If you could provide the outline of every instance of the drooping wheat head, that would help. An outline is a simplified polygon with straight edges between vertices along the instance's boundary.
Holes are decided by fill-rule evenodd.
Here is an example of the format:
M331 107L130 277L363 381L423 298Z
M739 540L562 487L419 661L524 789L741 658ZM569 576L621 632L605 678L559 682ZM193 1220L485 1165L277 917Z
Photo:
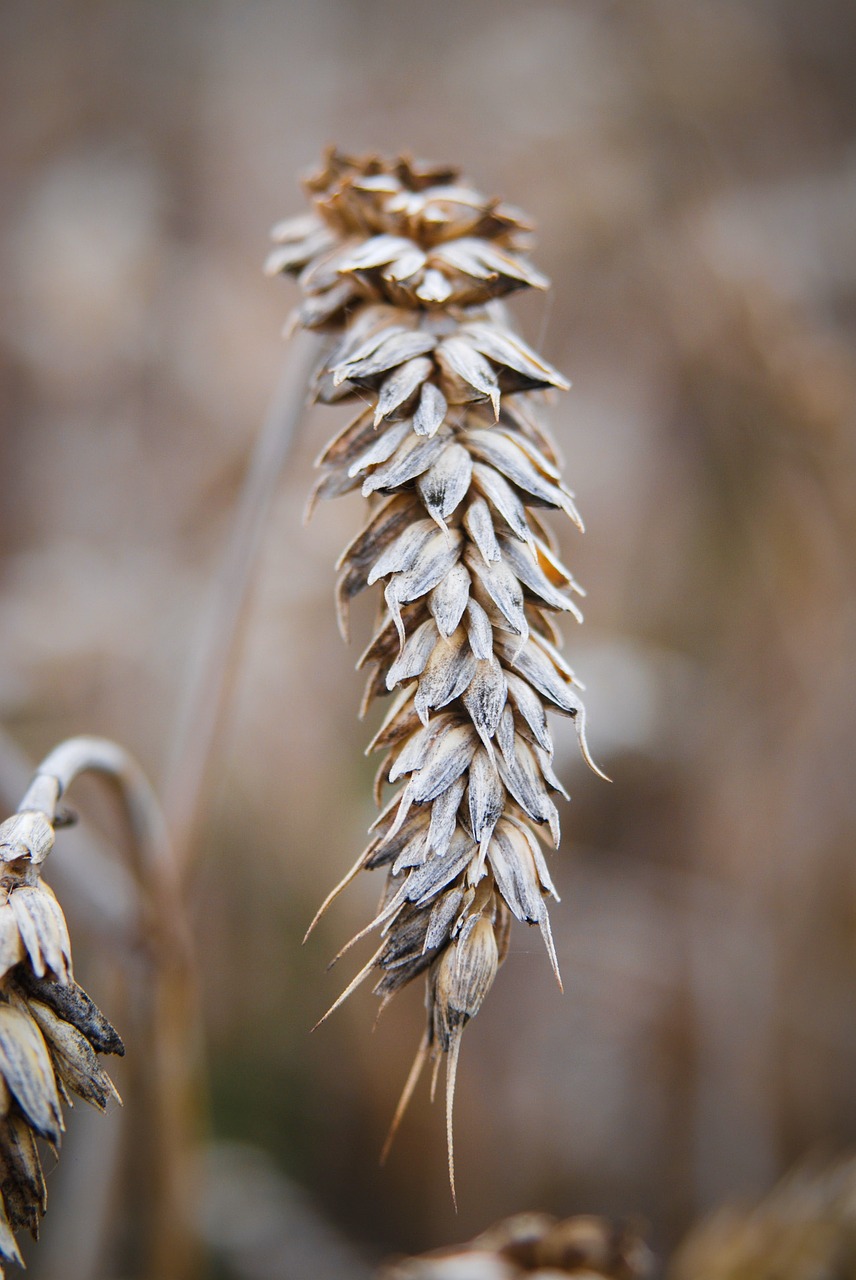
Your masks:
M562 481L556 450L539 416L543 389L569 384L514 333L500 299L516 290L548 284L523 256L530 230L519 211L462 185L456 170L400 159L353 158L331 151L307 185L315 211L277 226L268 271L296 274L303 294L295 322L331 336L314 388L317 402L353 401L357 415L323 451L313 501L360 489L371 505L367 522L341 555L337 596L340 625L347 639L349 601L375 582L384 586L377 631L357 664L369 670L363 712L376 696L399 691L370 748L386 752L376 786L399 784L374 825L372 841L320 910L362 869L386 868L386 886L378 915L358 936L380 929L380 946L334 1007L372 972L383 1004L420 973L427 972L427 1028L393 1123L393 1133L426 1059L447 1060L447 1129L453 1194L452 1105L462 1029L480 1007L507 949L510 916L539 928L559 978L545 898L556 895L535 828L559 842L559 818L553 794L567 795L552 769L553 745L546 714L551 709L573 718L589 765L579 687L560 652L554 614L581 616L572 596L583 592L557 556L555 541L539 512L561 510L582 528L572 495Z
M24 1227L37 1239L39 1221L46 1208L47 1194L37 1139L42 1139L57 1153L64 1127L62 1107L75 1094L103 1111L116 1090L98 1062L98 1054L124 1054L118 1034L73 977L70 942L64 915L54 894L41 878L42 866L54 843L54 828L45 814L27 809L0 823L0 1099L0 1260L21 1262L13 1231Z

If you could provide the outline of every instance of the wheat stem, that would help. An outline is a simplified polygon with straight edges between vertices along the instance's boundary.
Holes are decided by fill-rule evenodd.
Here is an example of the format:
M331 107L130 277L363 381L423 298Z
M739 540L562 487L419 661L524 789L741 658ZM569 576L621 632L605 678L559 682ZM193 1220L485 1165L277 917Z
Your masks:
M126 953L140 945L139 925L143 916L140 887L136 879L111 855L102 838L81 818L62 835L66 858L57 861L51 868L51 879L61 890L61 898L74 900L75 912L88 930L93 932L105 943ZM26 791L33 776L32 764L8 734L0 728L0 806L7 811L14 811L17 798Z
M161 877L174 881L174 865L164 819L156 794L142 768L126 750L111 740L80 735L62 742L49 753L37 767L18 808L18 812L37 811L44 813L51 823L56 822L58 805L77 777L86 772L101 773L116 785L123 805L132 837L133 871L144 886Z
M194 648L183 701L172 737L172 749L163 781L164 805L179 875L185 875L193 856L193 843L215 739L232 686L242 625L253 582L253 572L279 489L283 468L306 403L306 386L318 357L317 338L303 333L292 342L282 376L253 449L222 563L213 587L211 600Z

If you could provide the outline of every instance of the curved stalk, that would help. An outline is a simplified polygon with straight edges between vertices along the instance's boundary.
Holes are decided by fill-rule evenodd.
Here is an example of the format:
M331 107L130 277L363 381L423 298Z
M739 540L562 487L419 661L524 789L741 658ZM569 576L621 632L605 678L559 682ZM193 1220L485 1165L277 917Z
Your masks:
M133 839L134 873L144 883L150 883L150 877L175 880L175 864L171 854L166 825L155 792L141 767L126 750L111 740L87 736L79 736L62 742L49 753L38 766L18 807L18 812L37 811L44 813L52 824L56 821L57 807L77 777L86 772L103 774L117 786Z

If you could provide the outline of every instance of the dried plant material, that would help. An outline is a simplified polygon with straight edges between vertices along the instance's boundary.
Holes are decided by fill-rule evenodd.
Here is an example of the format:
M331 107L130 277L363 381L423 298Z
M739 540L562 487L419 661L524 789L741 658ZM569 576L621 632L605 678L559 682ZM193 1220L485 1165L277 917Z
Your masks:
M41 865L55 841L53 827L46 814L26 809L0 824L0 1092L0 1258L6 1262L21 1262L13 1232L24 1227L37 1239L40 1218L46 1208L46 1190L36 1139L43 1139L55 1150L60 1146L64 1125L61 1107L74 1093L103 1111L111 1097L119 1099L114 1086L98 1062L98 1053L125 1053L120 1037L73 978L70 942L63 912L51 889L41 879Z
M398 691L398 698L371 747L388 752L377 781L400 786L378 819L370 846L322 907L322 911L361 868L387 867L387 882L379 913L365 931L378 930L382 944L333 1007L371 974L383 1003L418 974L427 974L427 1030L394 1120L393 1133L424 1062L447 1060L447 1128L453 1196L452 1108L462 1030L480 1008L504 956L511 917L539 928L557 979L559 972L545 900L556 894L534 830L544 825L557 845L560 819L552 795L565 793L551 766L553 748L545 714L550 708L575 719L585 759L584 713L573 674L555 647L551 614L581 616L572 595L581 590L553 552L535 508L552 508L582 525L539 414L539 391L569 384L512 330L500 299L517 289L548 284L525 259L529 228L518 211L465 187L455 171L401 159L353 158L330 151L320 172L307 182L315 213L279 225L268 269L297 275L303 295L296 322L329 333L332 342L314 383L317 401L353 401L358 415L322 453L316 496L334 496L359 486L372 505L369 520L341 557L337 597L341 629L347 635L349 600L375 583L384 586L378 630L358 663L369 668L364 710L376 696Z
M817 1280L848 1280L856 1274L856 1159L852 1158L824 1170L804 1168L789 1175L763 1200L755 1206L723 1208L692 1229L674 1258L668 1272L669 1280Z
M528 1213L503 1220L468 1244L394 1262L382 1270L379 1280L525 1280L556 1280L560 1277L571 1276L583 1280L645 1280L653 1274L653 1258L637 1230L631 1227L616 1226L601 1218L586 1216L557 1220L546 1214Z

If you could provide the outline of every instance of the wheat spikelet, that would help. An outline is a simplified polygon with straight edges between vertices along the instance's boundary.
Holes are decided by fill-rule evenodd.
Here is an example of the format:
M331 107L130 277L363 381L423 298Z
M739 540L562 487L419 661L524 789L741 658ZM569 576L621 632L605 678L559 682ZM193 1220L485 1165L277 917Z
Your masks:
M0 824L0 1029L0 1260L21 1262L13 1231L24 1227L37 1239L40 1218L46 1208L45 1180L36 1141L43 1138L56 1153L64 1127L61 1103L70 1103L70 1094L75 1094L103 1111L111 1097L119 1098L111 1081L99 1064L97 1054L125 1052L119 1036L84 991L73 980L69 935L62 909L50 888L41 879L41 866L54 844L54 830L44 813L25 810Z
M644 1280L652 1274L652 1255L634 1228L616 1226L599 1217L579 1216L559 1221L546 1214L527 1213L503 1220L467 1245L406 1259L391 1264L381 1272L380 1280L550 1280L572 1275L581 1280Z
M572 495L562 482L555 448L539 418L540 391L569 384L513 332L500 299L516 289L547 286L523 255L530 229L519 212L462 185L455 170L373 157L354 159L332 151L308 185L315 212L278 225L267 270L297 274L303 295L295 323L332 335L313 393L319 402L353 401L358 414L324 451L312 501L360 489L371 505L368 521L341 555L337 596L340 626L347 639L349 601L376 582L384 594L377 630L357 665L370 669L363 709L377 696L399 691L370 749L386 752L377 783L401 784L375 823L370 844L320 910L362 869L387 868L387 883L379 913L361 935L378 928L381 946L334 1007L371 973L383 1005L404 985L427 970L427 1029L393 1125L393 1132L425 1060L446 1058L450 1178L454 1193L451 1114L461 1032L480 1007L506 951L510 917L539 926L557 979L558 969L545 900L556 893L534 828L544 828L558 845L560 820L552 795L565 793L552 768L553 746L546 714L550 709L574 718L585 759L584 710L573 673L560 654L554 614L581 616L572 595L582 594L536 510L561 510L582 528Z

